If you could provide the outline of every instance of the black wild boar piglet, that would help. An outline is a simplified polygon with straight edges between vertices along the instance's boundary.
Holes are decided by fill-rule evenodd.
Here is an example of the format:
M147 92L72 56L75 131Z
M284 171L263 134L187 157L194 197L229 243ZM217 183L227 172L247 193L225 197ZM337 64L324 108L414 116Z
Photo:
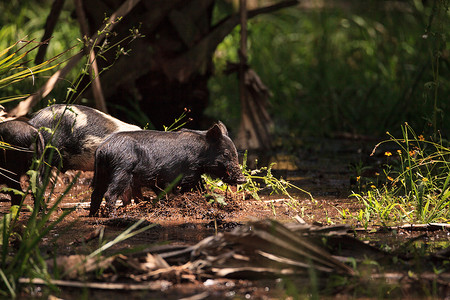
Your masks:
M108 137L98 148L95 154L95 170L93 184L94 190L91 197L90 216L97 215L103 196L106 201L106 215L115 211L116 200L121 196L125 205L129 203L132 195L136 198L141 198L141 187L149 187L158 194L176 179L179 175L183 176L177 185L181 192L186 192L195 186L201 179L201 175L205 173L220 178L225 182L231 184L241 184L247 182L239 167L237 151L235 145L229 137L225 125L220 122L206 131L184 130L176 132L164 132L147 130L141 131L115 133Z

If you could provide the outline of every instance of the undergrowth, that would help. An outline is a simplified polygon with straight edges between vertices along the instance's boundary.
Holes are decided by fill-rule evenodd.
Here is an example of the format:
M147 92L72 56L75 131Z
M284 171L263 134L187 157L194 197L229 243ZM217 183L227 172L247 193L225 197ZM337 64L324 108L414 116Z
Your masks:
M274 95L270 99L269 111L276 125L274 129L277 137L288 140L305 136L328 136L342 132L381 137L388 129L398 135L399 125L406 121L417 130L423 128L423 115L428 115L431 122L437 122L438 128L449 130L450 122L443 118L443 112L448 111L450 101L437 102L438 114L433 113L435 79L440 80L439 96L443 99L449 95L448 37L446 33L449 27L448 0L430 1L402 1L402 6L393 7L389 1L356 1L318 2L307 8L292 7L270 14L258 16L249 20L248 29L248 63ZM218 47L214 56L216 75L208 82L211 93L211 104L207 109L207 114L215 118L220 118L228 124L235 124L234 131L238 129L240 109L236 75L227 73L227 61L237 62L239 55L239 28L236 28ZM435 78L430 63L444 74ZM434 20L425 32L428 20ZM437 55L430 61L430 52Z
M379 222L384 225L419 222L419 223L442 222L448 222L450 218L450 149L447 141L440 137L426 139L421 135L417 135L409 125L402 125L403 138L396 138L390 135L390 139L376 145L374 150L383 143L394 143L397 149L394 153L387 150L384 154L387 160L383 170L383 174L377 174L385 180L380 180L378 176L374 179L365 178L368 190L351 194L355 197L364 205L355 218L366 227L372 222Z
M401 126L402 138L396 138L388 132L389 139L376 145L374 152L383 143L393 143L395 152L388 151L384 153L387 161L383 168L383 174L378 174L376 181L366 180L365 186L369 187L368 191L351 194L364 205L355 218L366 228L371 223L380 223L384 225L403 223L413 223L448 222L450 218L450 153L449 142L442 136L438 128L442 128L442 123L438 119L444 120L445 114L443 108L445 98L441 96L448 86L440 73L442 72L440 67L446 48L446 33L445 29L448 22L449 1L434 1L432 8L428 15L428 23L422 37L428 45L431 64L431 80L423 84L423 97L424 103L431 102L432 106L431 117L426 117L426 122L434 132L427 137L423 134L417 135L412 126L407 123ZM380 186L379 175L385 180ZM359 175L357 180L363 180ZM423 117L423 113L419 115Z
M52 156L61 154L49 143L39 157L34 157L32 165L27 173L29 177L29 184L26 192L13 190L17 194L22 195L21 204L10 207L10 212L3 215L0 221L0 297L7 297L16 298L25 286L20 280L38 278L43 280L53 290L57 289L52 283L52 278L47 266L47 256L41 252L40 246L42 240L75 209L70 209L59 213L58 206L77 180L78 174L74 179L56 199L52 200L57 182L57 180L51 180L51 165L46 161L52 161ZM62 54L56 56L36 66L26 66L30 63L29 56L32 51L44 44L39 42L35 47L34 41L20 41L0 52L0 89L19 83L30 77L34 80L36 76L57 66L61 63L60 59ZM88 255L86 259L100 256L106 249L123 240L148 229L152 225L137 229L139 222L126 230L112 241L102 241L97 250ZM86 63L78 79L67 92L66 103L71 103L75 100L74 96L84 76L88 74L91 63ZM106 51L118 48L116 44L108 47L102 46L96 48L98 57ZM2 103L22 99L28 96L28 95L11 96L0 99ZM34 197L34 207L23 204L28 193ZM17 149L12 144L0 143L0 149ZM40 130L50 130L53 134L58 126L54 129L43 128ZM12 189L4 188L3 190L12 191ZM106 31L108 26L104 26ZM80 39L79 43L84 43Z
M243 162L240 166L241 170L247 181L246 183L237 186L236 194L240 195L245 199L246 195L250 195L253 199L261 200L260 195L261 193L276 194L282 195L287 197L286 201L287 205L296 211L299 207L299 201L291 195L290 191L295 190L305 194L311 199L314 200L311 194L305 190L297 186L282 178L278 179L272 173L272 168L275 163L269 164L271 165L249 170L247 163L247 151L246 151L243 158ZM228 185L219 179L214 179L209 176L204 174L202 177L206 184L209 191L205 196L213 201L215 201L222 205L226 205L224 194L225 193L230 190Z

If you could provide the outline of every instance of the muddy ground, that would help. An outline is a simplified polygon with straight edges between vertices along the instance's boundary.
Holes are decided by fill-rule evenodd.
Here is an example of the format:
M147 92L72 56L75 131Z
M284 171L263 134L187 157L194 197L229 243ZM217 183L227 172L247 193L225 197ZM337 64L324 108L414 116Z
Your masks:
M346 209L355 214L361 206L354 198L348 198L352 191L355 175L353 166L359 163L376 164L375 158L369 156L375 141L345 139L310 141L300 147L290 151L290 155L278 154L265 161L260 158L259 165L268 164L270 160L277 163L274 167L274 174L285 179L311 193L314 199L305 194L291 189L291 194L297 201L296 206L287 196L272 194L268 191L261 194L261 201L231 191L226 194L226 206L209 202L202 192L193 192L176 196L172 195L154 204L155 195L148 191L143 193L148 201L118 209L116 217L110 218L98 218L88 217L88 205L90 201L92 172L83 172L77 183L64 198L59 213L72 207L77 207L62 223L58 225L42 243L43 252L50 257L63 255L88 254L99 247L99 237L86 241L87 237L100 228L104 229L104 240L111 240L136 221L143 218L147 224L154 223L158 225L109 249L106 253L115 253L140 246L151 246L162 244L185 246L195 244L207 237L221 232L228 231L249 221L265 219L275 219L283 223L296 222L296 216L311 224L318 226L329 226L346 222L357 228L361 227L355 220L351 219L343 221L339 212ZM294 288L281 279L233 279L222 278L208 281L188 280L181 280L159 290L130 292L120 290L108 291L97 289L62 288L59 296L66 299L76 299L83 295L89 298L106 297L117 299L125 295L131 299L154 298L179 298L196 296L192 299L230 298L253 299L285 298L287 296L299 296L305 289L299 286ZM414 231L398 229L393 232L382 233L373 231L356 230L352 233L360 239L369 241L372 246L393 250L398 248L409 240L426 244L439 241L438 249L449 245L449 232L444 229L429 231ZM368 297L386 296L384 287L380 295L366 294L353 284L346 287L335 288L322 295L345 298L356 295ZM415 295L414 288L409 284L393 284L391 295ZM52 201L62 193L71 176L63 175L54 194L50 196ZM0 201L0 213L8 212L10 203ZM450 290L445 285L437 292L441 296ZM45 290L34 289L37 296L46 294ZM417 295L428 296L419 289ZM307 277L302 279L308 281Z

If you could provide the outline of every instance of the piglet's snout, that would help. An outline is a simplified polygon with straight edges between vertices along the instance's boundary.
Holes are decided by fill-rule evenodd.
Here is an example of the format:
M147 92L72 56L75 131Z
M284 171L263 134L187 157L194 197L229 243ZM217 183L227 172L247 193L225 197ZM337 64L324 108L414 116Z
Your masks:
M240 170L233 172L233 173L228 180L224 180L229 182L226 183L233 184L243 184L247 182L247 180Z
M237 184L244 184L248 181L247 180L243 175L239 177L236 181Z

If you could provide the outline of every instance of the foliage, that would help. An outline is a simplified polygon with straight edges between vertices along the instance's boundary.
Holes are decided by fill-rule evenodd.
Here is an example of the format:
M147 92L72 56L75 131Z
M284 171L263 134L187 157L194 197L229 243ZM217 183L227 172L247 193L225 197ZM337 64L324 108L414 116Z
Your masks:
M446 125L438 120L444 121L443 103L439 101L443 95L448 94L448 82L442 79L440 61L445 50L446 38L444 28L448 21L448 1L434 1L430 12L428 12L429 18L423 39L432 41L427 45L430 51L432 80L424 84L425 91L423 97L432 100L432 110L426 115L420 115L428 119L428 127L433 127L429 139L424 139L425 129L423 134L417 135L411 126L407 122L401 128L402 138L398 139L388 132L390 139L378 144L374 150L381 144L389 142L395 142L397 149L396 153L385 152L388 161L383 171L386 183L379 187L378 176L376 181L367 183L372 189L366 192L353 194L364 206L356 217L366 228L370 221L380 222L385 225L394 222L419 222L424 223L446 221L450 220L450 161L450 150L447 140L442 137L438 128L442 128L445 132ZM416 3L417 11L424 11L423 7ZM361 182L361 175L356 178Z
M190 112L190 110L186 108L185 108L181 115L177 118L174 121L171 125L167 126L164 126L163 124L164 131L175 131L183 127L193 119L187 117L187 116Z
M293 136L308 135L327 135L342 131L379 135L406 121L420 131L428 121L433 124L432 130L439 128L446 132L450 125L444 117L449 105L448 101L442 101L449 92L449 70L446 31L449 25L448 0L429 1L424 4L420 1L403 2L398 6L371 0L362 3L355 1L341 5L327 4L288 8L272 14L259 16L249 21L249 64L260 76L273 93L269 110L275 120L275 134L283 137L287 131ZM238 124L240 115L237 76L224 75L227 61L238 61L239 28L236 28L218 47L214 57L216 73L209 83L211 103L207 109L207 114L228 124ZM27 40L40 39L52 0L22 2L15 0L0 5L4 17L0 22L0 49L5 48L25 36ZM52 57L71 47L74 40L79 34L77 20L70 15L74 8L72 2L66 2L60 18L63 22L58 22L48 49L48 56ZM23 81L20 86L12 86L0 91L0 97L34 91L31 81ZM216 1L214 21L231 12L231 6L223 1ZM64 100L66 86L61 85L50 96ZM137 108L126 111L133 114L133 118L146 119ZM137 99L127 99L126 107L137 107ZM45 77L35 76L35 85L39 85ZM78 74L72 72L67 81L72 83ZM149 120L141 120L142 125ZM439 69L441 76L436 76Z
M243 163L241 167L243 173L247 180L247 182L239 187L238 192L250 192L255 199L259 199L258 192L262 191L261 184L262 183L265 189L270 189L270 194L274 194L272 193L288 196L292 203L296 202L296 199L293 198L288 191L288 189L295 189L299 191L308 195L312 199L313 199L312 195L308 192L298 187L287 181L282 178L278 179L272 175L272 171L273 163L266 167L262 167L258 169L249 170L247 166L247 152L244 153Z
M27 218L26 226L19 226L19 219L23 205L23 199L19 206L12 206L11 213L4 216L2 221L3 225L1 236L2 240L1 269L0 273L1 277L0 285L3 296L8 295L15 297L18 290L18 280L22 277L49 279L45 259L40 252L39 245L43 238L57 225L63 221L65 217L74 210L66 210L55 219L50 222L50 217L56 213L59 205L64 197L71 188L78 176L69 184L64 192L54 201L50 207L46 205L50 200L51 192L47 198L45 195L46 188L49 184L52 192L56 185L56 181L50 185L50 177L48 171L43 185L38 185L36 180L30 180L30 185L29 190L35 190L35 203L34 208L28 207L31 215ZM19 245L17 250L11 249L11 243L14 238ZM19 227L21 227L21 232L19 231ZM32 171L36 172L37 168Z
M450 128L450 121L444 117L449 108L449 101L442 101L450 92L448 54L446 48L446 30L450 24L446 1L432 1L424 6L421 1L402 2L402 6L392 7L386 2L382 4L378 1L349 2L341 6L326 5L318 7L289 8L270 15L262 15L249 21L249 64L259 75L272 92L270 111L275 121L275 134L282 137L287 132L293 135L330 135L341 131L363 134L380 135L406 121L417 129L425 128L428 121L445 132ZM217 74L210 82L212 105L206 110L209 115L222 118L226 123L239 124L239 102L236 77L223 74L227 61L236 61L239 44L239 32L238 28L219 45L214 58ZM434 20L424 36L424 30L429 19ZM433 70L441 70L441 76L437 77ZM432 3L442 5L433 10ZM435 110L436 121L431 120ZM443 99L434 104L436 97Z
M42 45L38 41L42 38L45 26L46 18L49 13L51 5L53 1L46 0L42 1L22 1L14 0L12 1L0 2L0 9L2 12L2 17L0 20L0 49L6 49L18 41L24 40L28 41L32 41L29 47L36 45ZM47 49L47 57L54 58L60 55L59 59L60 63L72 55L66 51L74 46L73 42L79 35L78 21L70 16L73 5L72 1L66 1L65 8L61 13L60 20L64 20L64 22L58 22L55 29ZM12 95L21 95L24 97L33 92L47 80L49 75L45 72L40 74L36 74L29 80L23 80L0 90L0 99L11 98ZM68 81L58 87L51 95L64 100L65 89L67 84L76 78L77 72L74 72L67 77ZM37 52L27 52L22 61L23 66L29 67L33 67L33 61Z
M129 50L120 45L131 43L135 39L143 37L137 28L130 29L128 35L113 44L109 43L109 37L114 34L111 30L112 24L118 22L122 19L109 20L105 19L105 24L101 31L97 32L97 39L93 41L80 40L79 26L77 21L70 16L73 6L73 2L66 3L59 18L68 21L62 22L57 22L53 37L48 41L37 43L36 39L41 39L45 25L45 18L49 13L52 2L45 0L38 3L34 1L26 2L26 6L14 0L10 6L6 5L4 12L8 17L0 21L0 29L1 45L8 41L12 44L20 38L20 43L27 37L27 46L37 45L33 48L17 51L16 57L20 55L21 62L18 67L25 69L22 73L31 72L32 80L21 80L14 84L0 89L0 100L8 99L8 101L21 100L36 91L36 87L44 84L50 76L45 73L49 68L35 72L35 68L40 69L57 59L61 63L73 56L72 49L79 49L84 46L91 51L95 51L95 60L104 59L105 52L115 51L115 59L104 68L99 71L99 75L113 66L116 60L121 56L129 54ZM75 99L75 96L79 96L89 85L93 78L86 79L86 75L90 74L92 62L87 60L82 61L64 78L60 78L58 83L47 98L52 99L58 99L57 102L73 103L77 100L85 103L87 99ZM35 67L32 62L36 53L31 51L44 45L48 46L46 52L47 56L52 58ZM139 118L144 118L137 108L135 113ZM47 103L40 103L35 108L45 107ZM16 13L17 18L13 20L8 18ZM19 94L20 97L12 98L11 94ZM104 40L100 40L101 35L107 36ZM32 17L38 12L39 16ZM97 46L91 48L92 43ZM24 91L31 91L25 95ZM1 8L5 4L0 4ZM17 36L20 32L21 36Z
M61 58L65 53L70 51L71 49L65 51L37 65L27 67L29 54L43 45L43 43L34 43L34 41L20 40L12 45L1 51L0 52L0 91L11 86L16 83L20 83L29 78L34 82L36 76L37 76L44 72L49 71L58 66L63 62ZM30 94L19 93L21 94L13 96L10 95L0 98L0 103L10 102L23 99L29 96Z
M57 181L51 182L50 165L45 161L52 161L52 155L62 155L50 144L47 144L41 157L35 157L32 165L27 174L31 180L27 192L13 191L24 196L19 206L13 206L10 213L4 215L1 220L0 231L0 245L2 249L0 257L0 296L16 297L19 290L19 279L23 277L34 278L40 278L49 283L50 275L47 269L46 258L42 255L39 247L42 240L53 229L65 219L73 210L66 210L62 213L57 213L59 205L77 179L78 174L57 199L48 206L55 189ZM46 71L56 66L50 64L62 56L59 55L36 66L26 67L26 55L39 46L27 49L32 43L27 41L24 47L8 53L18 42L0 53L0 57L7 55L4 59L0 61L0 88L19 84L27 78L35 74ZM139 221L112 241L100 246L98 250L90 254L88 258L96 256L106 249L119 242L151 227L148 226L132 231L139 225ZM78 88L83 77L87 74L91 64L87 63L81 71L81 75L68 91L65 98L68 103L73 103L75 92ZM22 210L25 208L23 202L28 192L32 192L35 201L34 208L26 207L31 216L23 216ZM116 48L117 44L111 45L104 44L98 48L97 56L101 56L106 51ZM59 125L61 118L54 129L46 128L40 130L50 130L54 135ZM11 145L1 142L0 147L5 148L15 148ZM16 97L6 97L4 101L16 100ZM41 185L39 178L43 175ZM45 191L50 191L47 197ZM21 225L24 218L26 223ZM17 244L17 249L12 248ZM135 37L131 35L127 38ZM20 51L26 49L24 53Z
M360 222L366 226L371 221L378 221L385 225L392 223L411 222L427 223L432 222L447 222L450 218L450 149L446 140L439 138L436 142L432 139L427 140L421 135L417 135L409 125L405 124L402 128L403 138L399 139L395 138L391 135L389 140L379 143L376 147L383 143L395 143L398 149L396 153L384 152L389 162L385 165L384 172L385 182L381 187L377 187L378 182L367 182L371 189L366 192L352 194L364 205L357 217Z
M0 49L5 49L15 41L19 40L25 37L31 40L33 39L38 40L43 36L46 20L53 2L52 0L30 1L13 0L6 2L0 2L0 9L2 12L2 17L0 20ZM52 57L68 49L80 32L77 19L70 15L74 7L74 3L68 0L65 4L60 16L60 20L64 20L64 22L57 22L53 35L52 41L47 50L48 56Z
M4 215L1 220L0 243L2 249L0 259L0 295L15 297L18 290L18 280L22 277L39 277L45 280L49 278L44 257L40 253L39 244L44 237L72 211L67 210L50 222L50 217L54 215L60 203L74 182L70 184L64 192L47 208L52 193L46 198L45 191L48 185L53 192L57 181L50 185L49 167L41 184L39 184L39 174L44 166L43 157L34 158L33 164L28 172L30 182L27 193L10 189L7 189L23 196L19 206L13 206L10 213ZM34 78L38 74L50 70L59 65L58 61L65 52L50 59L38 65L27 67L28 61L28 54L42 45L42 43L33 44L33 41L25 41L21 40L0 52L0 86L2 90L22 82L30 77ZM35 200L34 208L24 206L23 201L28 192L32 192ZM19 219L25 207L30 213L25 226L20 224ZM19 96L9 96L1 98L2 102L8 102L29 96L23 94ZM6 143L1 143L0 148L22 150ZM18 245L17 249L12 249L13 241Z
M440 67L441 61L446 61L448 69L448 56L445 54L447 50L446 46L447 40L445 28L448 28L449 12L449 0L441 0L439 1L434 1L431 13L430 14L427 28L426 28L425 33L422 37L429 40L431 56L431 68L433 76L431 81L425 83L425 87L428 91L424 95L426 100L429 98L433 104L433 108L431 120L434 130L434 135L436 135L438 128L438 115L443 118L444 114L441 105L443 104L439 102L439 93L443 88L441 85L449 82L443 80L440 76L441 69ZM442 60L442 56L447 56L446 60Z
M261 200L258 193L269 191L270 195L275 194L279 194L289 197L288 205L294 209L298 207L298 200L291 196L289 191L294 189L306 194L312 199L313 199L312 195L308 192L287 181L282 178L278 179L272 173L272 168L274 164L272 164L267 167L262 167L252 170L248 169L247 162L247 152L245 152L243 159L243 163L240 167L247 181L247 182L238 186L236 193L241 194L245 197L246 194L250 194L254 199ZM223 182L219 179L213 179L206 175L202 175L203 178L208 188L211 192L205 195L207 198L211 198L215 201L222 205L226 205L225 198L222 194L229 189L228 185ZM222 192L217 194L216 190Z
M37 181L31 181L30 189L36 189L34 209L24 205L22 201L19 206L13 206L10 212L2 217L0 228L0 245L2 248L0 259L0 296L9 296L15 298L20 288L19 283L19 278L40 278L47 282L49 287L55 288L50 284L51 274L48 272L46 260L49 258L43 255L39 247L42 240L76 208L66 210L58 214L58 208L61 202L78 178L79 172L62 194L58 196L56 200L52 202L50 207L46 206L51 200L57 181L55 180L51 183L48 171L42 186L37 185ZM86 259L98 257L106 250L119 243L154 226L153 224L138 228L144 220L139 220L111 241L105 241L100 244L98 249L89 254ZM19 218L22 215L25 208L32 214L26 218L26 223L21 225ZM50 188L50 193L45 197L45 192ZM13 249L13 245L19 246ZM73 266L75 269L78 265Z

